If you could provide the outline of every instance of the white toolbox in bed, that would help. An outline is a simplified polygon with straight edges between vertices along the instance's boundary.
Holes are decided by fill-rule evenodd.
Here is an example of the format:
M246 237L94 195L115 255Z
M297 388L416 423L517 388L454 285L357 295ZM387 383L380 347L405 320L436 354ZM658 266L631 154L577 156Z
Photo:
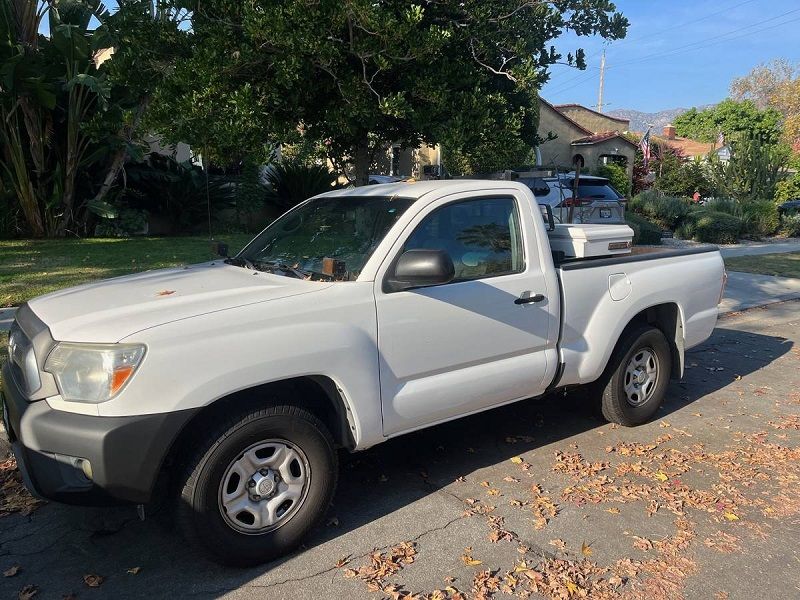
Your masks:
M634 232L629 226L622 224L557 224L553 231L548 232L551 247L552 251L563 251L566 258L587 258L627 254L631 252L632 243Z

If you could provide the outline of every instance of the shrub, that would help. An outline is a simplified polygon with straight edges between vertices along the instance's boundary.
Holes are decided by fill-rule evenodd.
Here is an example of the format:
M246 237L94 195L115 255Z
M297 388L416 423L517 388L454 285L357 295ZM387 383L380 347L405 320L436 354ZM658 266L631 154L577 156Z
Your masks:
M625 218L628 225L633 229L634 233L633 243L636 245L660 245L662 241L661 229L656 225L639 215L630 212L626 212Z
M791 200L800 198L800 173L795 173L794 175L779 182L776 187L775 201L779 204Z
M800 213L797 213L784 216L780 231L782 235L789 237L800 237Z
M645 191L634 198L628 203L628 208L634 212L640 214L664 229L673 230L682 224L688 214L690 207L688 201L680 198L664 196L654 191Z
M599 166L595 171L595 175L608 179L612 187L623 196L627 198L630 196L632 182L627 170L624 166L614 163Z
M742 227L742 222L739 218L721 211L711 210L698 211L693 213L695 231L693 238L698 241L707 243L724 244L733 244L737 243Z
M741 209L741 217L743 224L743 233L761 237L773 235L778 229L780 225L780 219L776 205L769 201L747 202Z
M707 201L704 207L705 209L720 212L739 217L741 212L739 203L732 199L728 198L715 198Z
M313 196L336 189L338 176L329 170L326 166L305 164L299 161L285 160L268 167L266 174L269 185L267 199L284 209L288 209Z

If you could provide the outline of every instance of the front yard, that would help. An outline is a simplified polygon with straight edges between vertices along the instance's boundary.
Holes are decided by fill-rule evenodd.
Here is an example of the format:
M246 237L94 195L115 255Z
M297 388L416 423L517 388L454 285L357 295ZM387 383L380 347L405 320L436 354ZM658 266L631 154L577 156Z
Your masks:
M725 259L726 268L730 271L735 271L753 273L775 276L794 278L800 278L800 252L794 252L792 253L782 253L761 255L745 256Z
M34 297L60 289L96 280L149 270L200 262L214 258L209 241L204 237L165 237L161 238L104 238L57 240L0 240L0 307L16 306ZM229 244L231 252L236 252L253 237L249 233L218 236Z

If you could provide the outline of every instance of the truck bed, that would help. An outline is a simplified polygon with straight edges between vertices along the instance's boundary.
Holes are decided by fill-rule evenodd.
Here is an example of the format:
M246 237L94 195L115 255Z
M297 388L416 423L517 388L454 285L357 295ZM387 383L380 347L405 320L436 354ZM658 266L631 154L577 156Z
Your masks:
M711 245L687 248L663 248L651 246L634 246L630 254L605 257L583 258L562 258L554 255L555 267L564 270L573 270L599 267L660 259L694 255L718 251L718 247Z
M718 250L714 245L684 249L665 249L637 246L631 254L617 256L561 261L556 264L563 302L561 312L560 360L564 369L560 382L561 386L589 383L602 371L614 349L608 340L618 340L625 327L635 315L653 309L674 311L676 332L666 332L681 340L685 350L706 340L716 324L718 303L723 283L724 264Z

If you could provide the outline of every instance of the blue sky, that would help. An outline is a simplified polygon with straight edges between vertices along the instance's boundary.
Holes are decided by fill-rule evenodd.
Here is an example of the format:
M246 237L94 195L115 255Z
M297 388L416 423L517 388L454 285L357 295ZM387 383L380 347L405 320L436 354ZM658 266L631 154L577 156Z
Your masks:
M789 0L616 0L617 7L630 21L627 39L608 44L604 102L608 111L623 108L651 112L680 107L689 107L717 102L727 97L731 79L749 72L753 67L776 58L785 58L795 63L800 63L800 1ZM585 49L589 68L583 72L571 67L557 65L553 67L551 81L542 89L542 97L554 103L576 102L589 106L598 104L599 68L604 40L565 35L557 40L556 46L564 55L578 46Z

